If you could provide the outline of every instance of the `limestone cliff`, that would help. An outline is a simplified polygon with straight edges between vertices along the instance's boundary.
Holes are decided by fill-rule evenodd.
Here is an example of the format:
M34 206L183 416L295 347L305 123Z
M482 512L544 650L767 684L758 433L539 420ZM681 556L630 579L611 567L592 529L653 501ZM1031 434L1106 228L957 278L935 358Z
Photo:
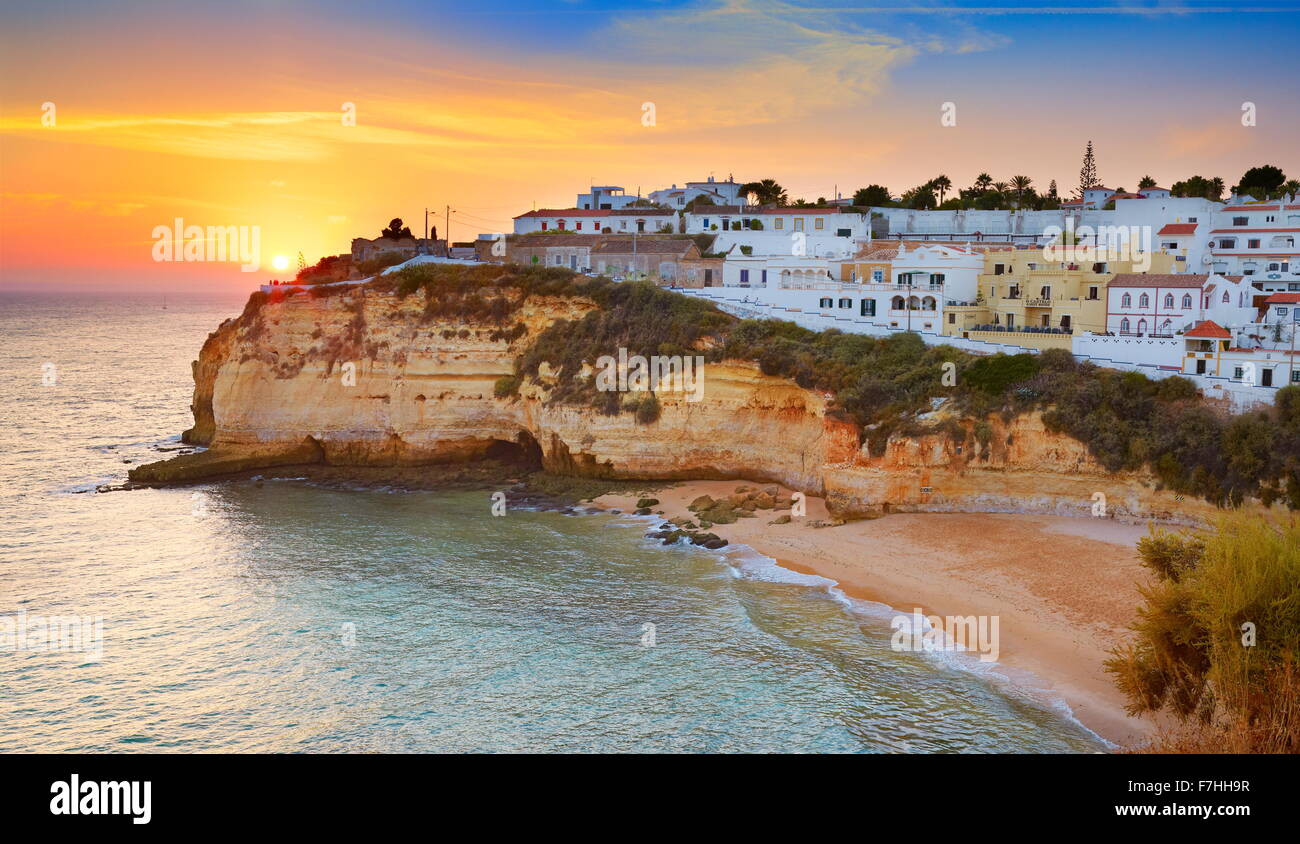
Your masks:
M856 426L829 409L829 397L763 373L750 361L729 361L706 365L703 398L693 403L682 394L661 393L659 420L640 425L631 412L607 416L591 406L548 403L543 383L524 383L516 395L497 397L496 381L513 375L515 359L541 331L558 319L577 319L596 305L580 298L530 296L514 303L508 321L431 319L425 299L360 285L319 299L303 293L251 305L239 319L228 321L209 337L194 365L194 426L184 438L209 450L133 469L130 480L142 483L184 482L263 467L304 463L369 466L408 466L472 460L495 454L533 455L556 473L640 479L745 478L778 482L826 498L833 512L848 516L911 510L1015 510L1085 514L1093 508L1095 492L1105 496L1108 514L1124 517L1193 517L1209 513L1209 506L1157 491L1146 474L1107 474L1077 440L1047 431L1037 415L988 420L976 437L974 419L961 422L969 435L959 444L949 432L890 438L882 455L870 456Z

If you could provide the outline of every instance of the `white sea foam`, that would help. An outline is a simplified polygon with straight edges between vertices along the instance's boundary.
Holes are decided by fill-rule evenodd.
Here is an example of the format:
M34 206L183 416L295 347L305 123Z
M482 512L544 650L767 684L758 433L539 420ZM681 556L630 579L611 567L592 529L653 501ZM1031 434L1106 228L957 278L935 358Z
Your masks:
M869 622L887 624L901 614L911 619L910 611L904 612L884 603L849 596L840 587L838 581L820 575L801 573L781 566L777 560L743 544L731 544L714 552L726 564L736 577L766 582L791 584L824 590L830 598L856 617ZM1041 679L1029 672L1015 670L998 661L983 661L976 652L942 647L917 653L945 668L973 674L994 685L1005 694L1048 709L1110 747L1117 746L1093 731L1077 719L1067 701L1057 693L1043 687ZM922 614L923 633L931 628L930 621ZM937 633L941 638L944 632L940 629Z

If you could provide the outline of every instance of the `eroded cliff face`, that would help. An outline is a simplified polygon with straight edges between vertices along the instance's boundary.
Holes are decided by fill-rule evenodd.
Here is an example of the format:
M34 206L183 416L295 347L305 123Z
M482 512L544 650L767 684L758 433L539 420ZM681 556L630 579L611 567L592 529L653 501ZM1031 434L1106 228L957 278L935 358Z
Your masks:
M1091 513L1095 492L1104 495L1108 515L1133 518L1193 517L1209 512L1209 506L1156 491L1147 475L1106 473L1076 440L1047 431L1036 414L1006 422L992 417L976 439L973 419L962 422L971 435L959 444L948 433L892 438L882 455L870 456L855 425L828 411L829 397L760 372L755 364L738 360L706 365L702 400L693 403L682 393L660 392L660 419L640 425L631 412L607 416L591 406L547 403L543 384L525 383L515 397L495 397L497 379L513 375L515 358L555 319L577 319L596 306L582 299L530 297L503 323L427 319L423 294L401 298L374 288L360 287L319 300L303 293L268 303L222 325L206 342L195 365L194 425L185 438L210 450L134 469L130 479L146 483L184 482L232 472L299 463L371 466L408 466L472 460L507 450L532 453L556 473L634 479L744 478L777 482L825 497L832 511L847 517L907 510Z

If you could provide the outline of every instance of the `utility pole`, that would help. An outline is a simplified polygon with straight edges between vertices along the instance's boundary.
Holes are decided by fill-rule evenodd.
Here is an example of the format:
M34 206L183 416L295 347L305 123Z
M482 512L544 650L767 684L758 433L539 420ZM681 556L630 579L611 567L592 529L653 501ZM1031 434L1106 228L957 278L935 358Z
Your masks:
M449 220L450 214L450 207L448 203L446 206L446 214L444 235L446 246L444 252L444 256L450 258L450 252L451 244Z
M427 240L429 236L429 226L428 219L429 209L426 207L424 210L424 239Z
M1295 315L1293 312L1293 317L1290 340L1290 351L1289 356L1288 379L1287 386L1295 382L1294 374L1295 364L1295 344L1297 328L1300 328L1300 322L1294 319Z

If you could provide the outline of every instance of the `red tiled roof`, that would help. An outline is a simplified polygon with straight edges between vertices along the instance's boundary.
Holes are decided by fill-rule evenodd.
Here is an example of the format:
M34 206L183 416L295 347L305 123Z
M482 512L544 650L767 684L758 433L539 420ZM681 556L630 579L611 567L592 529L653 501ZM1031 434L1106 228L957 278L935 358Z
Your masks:
M509 246L517 248L546 247L573 247L594 246L608 237L598 234L553 234L542 232L523 235L509 235Z
M608 210L594 209L541 209L528 212L517 216L512 219L544 217L584 217L607 216L612 212Z
M1195 338L1222 339L1231 339L1231 335L1227 330L1210 320L1200 322L1196 327L1185 333L1184 337Z
M1300 228L1246 228L1241 228L1219 229L1212 230L1211 234L1229 234L1239 232L1253 233L1286 232L1300 232Z
M1107 284L1108 288L1193 288L1200 289L1209 276L1202 274L1150 274L1122 273L1117 275Z
M1195 234L1197 226L1195 223L1173 223L1165 225L1158 233L1158 236L1169 236L1190 235Z
M1266 305L1279 304L1295 304L1300 303L1300 293L1282 292L1284 293L1274 293L1264 300Z
M765 214L770 215L797 214L807 213L812 214L818 213L825 214L844 213L840 207L833 206L831 207L788 207L766 208L760 209L749 213Z

